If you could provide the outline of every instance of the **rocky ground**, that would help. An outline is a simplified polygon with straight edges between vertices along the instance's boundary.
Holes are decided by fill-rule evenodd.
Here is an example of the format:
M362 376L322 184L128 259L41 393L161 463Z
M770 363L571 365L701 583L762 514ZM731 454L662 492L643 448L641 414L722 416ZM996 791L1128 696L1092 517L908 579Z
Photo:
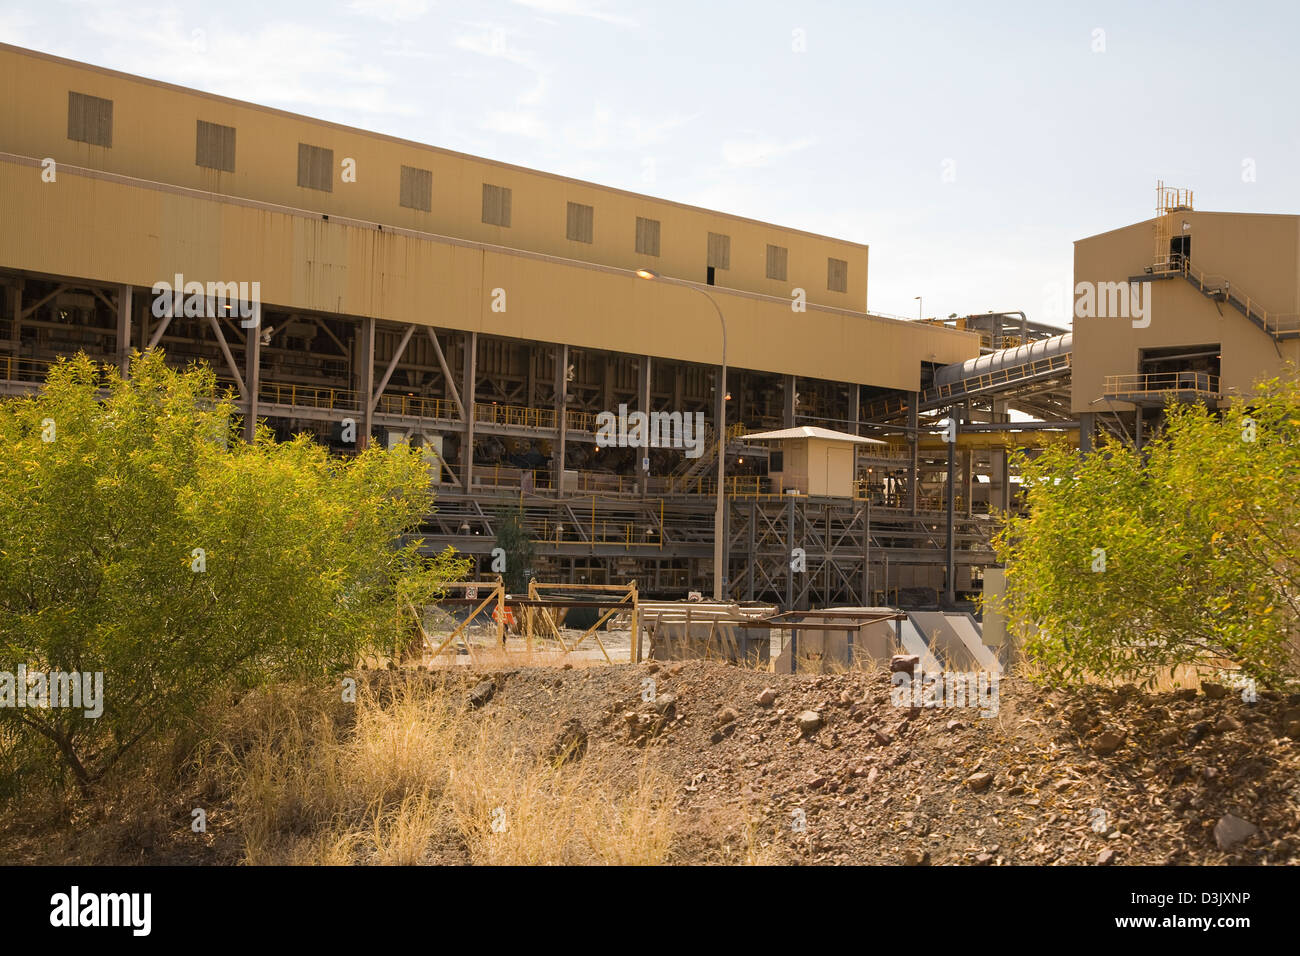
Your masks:
M1133 689L1046 690L1019 678L1000 681L997 716L981 717L974 708L914 707L892 701L888 672L782 676L709 661L679 662L426 673L430 681L449 681L473 721L496 715L518 745L535 753L598 761L632 780L648 759L667 777L676 801L671 862L934 865L1293 864L1300 862L1300 697L1261 692L1252 704L1221 685L1156 694ZM122 834L113 862L231 864L242 859L242 838L219 822L203 848L196 848L186 825L197 794L176 792L168 816L182 821L170 836L144 846L135 831ZM18 827L0 835L19 859L39 860L45 834ZM59 858L82 858L76 841ZM214 822L230 817L210 802ZM107 811L88 827L105 829ZM375 682L389 680L388 672L370 672Z
M647 747L679 785L683 861L727 862L749 853L766 862L1001 865L1010 864L1294 864L1300 857L1300 699L1261 692L1254 704L1218 685L1154 695L1126 686L1117 690L1047 691L1018 678L1001 681L997 716L982 719L974 709L901 707L891 703L889 674L819 676L775 675L704 661L570 669L532 669L494 674L486 707L538 728L539 738L620 749L632 768Z

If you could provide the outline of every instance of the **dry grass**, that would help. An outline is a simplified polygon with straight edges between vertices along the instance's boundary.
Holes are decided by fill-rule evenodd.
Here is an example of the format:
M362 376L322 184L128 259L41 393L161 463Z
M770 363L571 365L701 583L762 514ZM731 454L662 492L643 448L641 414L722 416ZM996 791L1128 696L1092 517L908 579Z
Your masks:
M1212 663L1178 665L1172 673L1166 669L1152 672L1149 682L1142 687L1148 693L1166 693L1181 689L1200 687L1202 681L1224 683L1236 687L1236 669L1227 661L1218 666ZM1034 682L1044 682L1047 678L1046 672L1037 660L1023 654L1016 657L1010 673ZM1103 677L1098 675L1088 675L1083 678L1082 683L1110 688L1114 688L1132 682L1128 679Z
M245 861L251 864L408 864L452 862L478 864L659 864L667 861L673 833L670 787L648 762L630 780L595 746L584 755L550 753L545 744L514 737L506 725L485 713L462 710L463 696L422 675L399 675L381 683L379 693L363 688L354 706L298 695L248 700L232 720L231 732L209 761L206 770L232 782L232 823L243 842ZM346 707L356 708L347 722Z

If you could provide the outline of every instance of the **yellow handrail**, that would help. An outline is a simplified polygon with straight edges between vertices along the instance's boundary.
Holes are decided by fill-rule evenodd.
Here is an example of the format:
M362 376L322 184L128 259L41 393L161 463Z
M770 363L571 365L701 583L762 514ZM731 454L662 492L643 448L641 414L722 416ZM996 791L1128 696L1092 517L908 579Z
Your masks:
M1104 376L1103 395L1107 397L1142 394L1158 394L1173 391L1191 391L1218 396L1220 380L1219 376L1200 372L1183 371L1163 373L1147 373Z

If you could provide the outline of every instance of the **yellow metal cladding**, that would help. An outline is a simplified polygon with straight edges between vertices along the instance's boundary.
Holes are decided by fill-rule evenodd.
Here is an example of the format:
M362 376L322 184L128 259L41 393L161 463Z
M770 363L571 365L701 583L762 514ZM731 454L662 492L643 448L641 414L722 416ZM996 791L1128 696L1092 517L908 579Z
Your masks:
M1276 340L1227 303L1212 301L1182 277L1142 283L1148 313L1135 328L1130 316L1074 317L1072 365L1072 409L1075 413L1132 409L1130 404L1104 398L1107 376L1137 375L1143 350L1178 346L1221 345L1219 388L1227 396L1248 394L1257 379L1283 374L1289 362L1300 362L1300 339ZM1229 282L1235 294L1247 293L1271 314L1294 316L1300 312L1300 216L1184 211L1175 213L1174 234L1190 236L1190 262L1200 272ZM1148 220L1075 242L1074 275L1075 283L1126 283L1152 265L1156 221Z
M716 285L786 298L801 287L809 302L861 312L867 308L868 246L578 181L228 99L0 44L0 151L150 180L388 225L630 269L646 267L687 280L705 282L709 233L730 236L729 268L717 270ZM68 140L69 91L113 100L111 148ZM234 128L234 172L196 165L197 122ZM333 150L332 191L298 186L299 143ZM400 205L402 165L431 172L431 211ZM511 189L510 227L482 223L484 183ZM593 207L592 242L572 240L565 235L569 202ZM636 252L637 217L659 222L659 257ZM768 244L788 249L786 279L767 279ZM828 288L828 259L847 261L847 286L842 293ZM343 160L355 160L355 182L343 182Z
M716 316L707 300L692 289L641 279L624 270L465 241L390 229L237 199L61 166L56 183L43 182L38 160L0 156L0 219L9 225L0 232L0 267L146 287L182 274L187 281L260 282L262 301L272 307L344 314L697 362L711 362L720 343ZM729 323L729 365L764 371L911 390L918 389L921 362L952 363L978 355L977 335L813 305L795 314L787 299L714 288ZM503 290L505 311L493 311L496 289Z

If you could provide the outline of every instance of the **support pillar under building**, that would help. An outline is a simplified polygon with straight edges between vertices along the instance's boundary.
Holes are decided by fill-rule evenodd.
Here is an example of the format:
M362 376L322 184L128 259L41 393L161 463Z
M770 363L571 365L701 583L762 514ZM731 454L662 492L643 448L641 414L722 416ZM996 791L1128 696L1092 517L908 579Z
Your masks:
M1096 413L1090 412L1083 412L1078 415L1080 428L1079 436L1079 448L1081 453L1088 454L1095 450Z
M553 457L554 477L554 485L557 493L563 493L563 483L565 464L567 437L567 420L569 347L565 345L557 346L556 379L555 393L556 399L556 415L558 435Z
M260 323L244 330L246 338L245 347L245 383L246 387L247 409L245 417L244 434L245 441L251 442L255 439L258 411L258 397L260 389L260 369L261 327ZM363 401L368 410L370 404L369 391L363 394Z
M910 447L909 451L908 502L909 513L913 516L917 516L917 508L918 498L917 491L919 472L918 462L919 454L919 393L911 392L908 399L908 423Z
M362 320L358 342L357 373L357 391L360 397L360 413L362 418L356 439L357 451L364 451L370 444L373 421L370 400L374 387L374 368L376 325L374 317L367 317Z
M476 404L477 332L469 332L466 336L464 352L464 383L463 390L465 409L464 449L462 455L464 466L464 490L471 493L473 489L473 480Z
M133 288L129 285L122 285L119 291L117 322L116 349L117 362L119 371L123 377L127 376L131 349L131 330L133 299Z

